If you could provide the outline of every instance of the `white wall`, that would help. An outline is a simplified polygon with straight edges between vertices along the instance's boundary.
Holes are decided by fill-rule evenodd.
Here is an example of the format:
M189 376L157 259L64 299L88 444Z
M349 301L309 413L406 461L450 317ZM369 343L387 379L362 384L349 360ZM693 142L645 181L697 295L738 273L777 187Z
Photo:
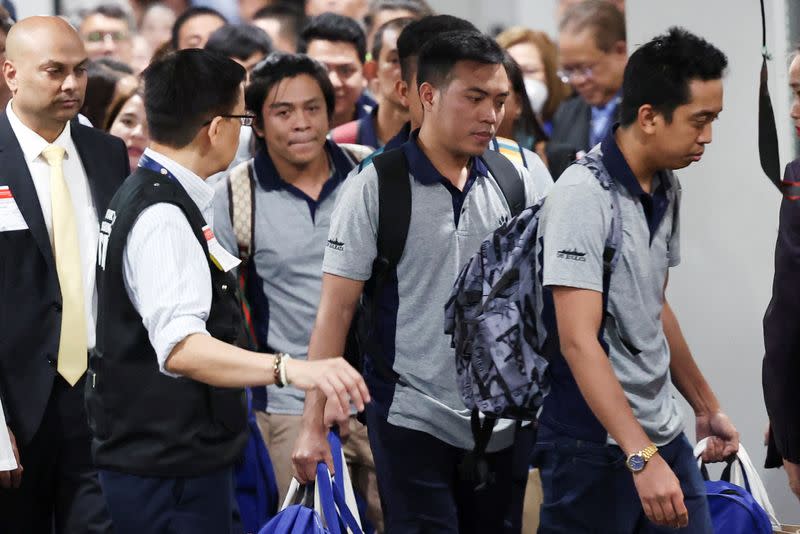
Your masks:
M429 0L430 5L438 12L455 15L468 19L481 29L485 31L498 23L506 26L521 25L546 32L554 36L556 29L556 22L555 7L558 0Z
M766 449L761 445L767 421L761 386L761 363L763 355L762 318L770 297L780 196L760 169L757 148L757 104L761 35L759 2L732 2L728 0L675 0L656 2L628 1L627 12L628 39L631 44L642 43L676 23L708 39L728 55L730 66L725 82L724 110L714 128L714 139L702 161L678 173L684 190L682 216L682 264L671 274L669 297L702 370L742 434L742 440L756 463L762 465ZM791 138L786 81L787 59L784 0L768 1L768 25L773 38L768 46L776 59L770 63L771 85L784 163L791 159ZM788 522L800 522L800 505L787 489L785 473L772 470L763 475L780 518Z

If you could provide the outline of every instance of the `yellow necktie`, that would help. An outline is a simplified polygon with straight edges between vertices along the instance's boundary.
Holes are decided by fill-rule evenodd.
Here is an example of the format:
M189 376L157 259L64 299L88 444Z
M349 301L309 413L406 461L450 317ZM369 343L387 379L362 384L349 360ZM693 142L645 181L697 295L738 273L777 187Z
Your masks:
M87 369L87 332L80 251L77 224L70 193L63 175L63 161L66 149L56 145L50 145L41 152L50 167L50 175L54 255L62 299L62 317L57 364L57 370L71 385L75 385Z

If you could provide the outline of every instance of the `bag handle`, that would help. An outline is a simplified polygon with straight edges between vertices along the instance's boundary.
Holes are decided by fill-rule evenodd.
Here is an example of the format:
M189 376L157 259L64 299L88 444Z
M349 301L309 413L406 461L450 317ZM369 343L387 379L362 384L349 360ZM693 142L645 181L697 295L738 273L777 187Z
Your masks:
M320 462L317 466L316 490L322 515L331 534L342 534L341 526L346 526L345 534L349 531L352 534L364 534L348 506L338 486L333 481L327 466L324 462Z
M359 528L361 525L356 512L358 508L354 490L350 475L349 470L346 464L345 458L337 428L329 432L328 439L334 463L334 468L336 473L332 481L342 495L349 511L355 515Z
M746 489L754 499L766 512L774 528L780 525L776 517L774 509L761 479L744 446L740 443L736 458L726 468L731 483ZM708 444L709 438L704 438L694 447L694 455L701 470L705 471L705 467L701 457ZM707 472L705 474L707 480Z

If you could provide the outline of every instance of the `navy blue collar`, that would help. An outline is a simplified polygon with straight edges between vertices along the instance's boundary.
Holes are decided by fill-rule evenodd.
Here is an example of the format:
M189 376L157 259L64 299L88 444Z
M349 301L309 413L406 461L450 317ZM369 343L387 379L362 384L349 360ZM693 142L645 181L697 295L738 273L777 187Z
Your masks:
M332 164L330 177L323 186L318 199L313 199L291 184L285 181L279 174L264 144L261 144L254 158L254 165L256 177L260 186L266 191L285 190L302 199L308 203L313 218L317 207L341 184L355 165L339 146L327 139L325 145L325 150Z
M640 197L643 195L649 195L642 188L639 182L624 157L615 139L615 132L620 124L615 124L606 136L601 142L601 146L603 162L610 175L619 183L624 186L633 197ZM672 186L664 173L660 172L656 175L658 185L656 192L662 187L666 191Z
M651 242L655 232L664 216L669 203L667 192L672 185L666 173L659 171L654 178L653 184L655 188L652 194L645 192L624 157L616 141L614 134L620 124L615 124L601 143L602 156L603 162L609 174L615 181L623 186L633 198L638 200L642 206L650 231Z
M411 122L406 122L401 129L393 138L388 141L384 147L384 151L388 151L400 147L408 141L411 137Z
M419 182L426 185L441 183L450 184L450 181L445 178L435 167L418 145L418 140L419 130L414 130L406 143L402 145L404 151L408 162L408 168L413 177ZM470 169L470 179L467 180L472 182L477 175L488 176L488 168L482 158L473 156L470 159L469 165Z
M377 134L377 118L378 108L377 105L368 116L359 119L359 125L356 143L377 149L381 147Z

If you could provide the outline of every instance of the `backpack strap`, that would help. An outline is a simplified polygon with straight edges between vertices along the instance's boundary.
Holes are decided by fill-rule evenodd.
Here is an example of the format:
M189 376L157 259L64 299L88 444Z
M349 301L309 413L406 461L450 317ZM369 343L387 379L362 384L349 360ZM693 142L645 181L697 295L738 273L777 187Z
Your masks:
M391 382L404 383L384 357L382 348L374 338L373 328L377 320L379 298L393 270L398 264L404 250L411 218L411 189L408 172L408 165L402 147L379 154L373 160L378 177L379 201L379 213L377 243L377 256L373 264L371 281L372 287L372 298L370 299L367 319L363 318L365 335L364 342L371 361L380 376Z
M404 152L401 148L381 153L372 160L378 175L379 191L379 214L377 244L378 261L384 264L380 268L390 270L397 266L403 253L408 233L411 216L411 189L409 180L408 165Z
M512 218L517 215L525 208L525 192L524 185L516 168L512 162L504 156L493 150L486 150L482 156L487 165L492 176L500 188L503 195L510 209Z
M243 263L249 260L253 251L253 231L255 215L253 160L250 160L234 167L231 171L228 183L229 203L229 210L233 228L239 250L239 255Z

